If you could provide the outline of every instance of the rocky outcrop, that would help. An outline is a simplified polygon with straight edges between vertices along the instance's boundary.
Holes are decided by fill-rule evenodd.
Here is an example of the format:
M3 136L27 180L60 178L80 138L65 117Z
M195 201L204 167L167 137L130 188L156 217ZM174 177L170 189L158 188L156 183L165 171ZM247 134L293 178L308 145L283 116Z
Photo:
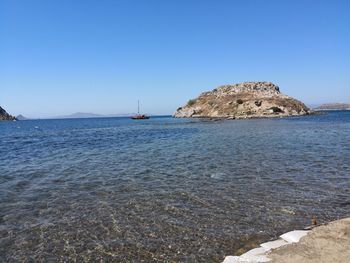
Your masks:
M5 111L1 106L0 108L0 121L3 120L16 120L16 117L12 116Z
M221 86L211 91L202 93L198 98L190 100L185 106L178 108L173 117L194 117L221 118L236 119L251 118L274 117L293 116L306 115L311 113L310 109L303 103L293 98L281 93L279 87L270 82L246 82L238 84Z

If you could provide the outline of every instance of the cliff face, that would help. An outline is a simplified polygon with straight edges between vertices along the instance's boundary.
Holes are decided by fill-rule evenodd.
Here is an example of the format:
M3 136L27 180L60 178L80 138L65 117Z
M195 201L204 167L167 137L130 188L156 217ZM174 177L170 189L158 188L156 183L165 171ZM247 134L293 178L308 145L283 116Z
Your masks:
M5 111L1 106L0 109L0 121L3 120L15 120L17 119L13 116L12 116Z
M238 84L221 86L211 91L202 93L198 98L190 100L185 106L178 108L173 117L195 117L224 118L234 119L253 118L270 117L306 115L310 113L310 109L301 102L280 92L279 87L270 82L246 82Z

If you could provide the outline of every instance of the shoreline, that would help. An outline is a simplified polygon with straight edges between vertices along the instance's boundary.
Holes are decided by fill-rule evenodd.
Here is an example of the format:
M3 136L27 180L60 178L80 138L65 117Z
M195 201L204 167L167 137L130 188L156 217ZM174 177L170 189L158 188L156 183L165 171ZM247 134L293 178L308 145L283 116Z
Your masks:
M270 115L253 115L233 116L199 116L195 115L190 117L181 117L173 115L172 114L172 118L179 119L203 119L211 121L230 120L266 120L270 119L299 118L324 114L324 112L322 111L318 111L310 110L310 112L306 114L286 115L280 115L276 114Z
M309 263L334 262L345 263L350 257L350 217L336 220L324 224L307 227L302 230L295 230L282 234L279 239L263 243L258 247L250 250L239 256L226 256L222 263L258 263L262 262L281 263L292 263L305 262Z

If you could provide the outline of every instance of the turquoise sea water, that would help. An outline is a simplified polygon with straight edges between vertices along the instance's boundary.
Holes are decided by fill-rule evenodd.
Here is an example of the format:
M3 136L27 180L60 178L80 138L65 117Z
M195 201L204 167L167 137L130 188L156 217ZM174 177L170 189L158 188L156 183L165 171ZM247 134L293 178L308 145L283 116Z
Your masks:
M334 111L312 116L280 119L213 121L186 119L175 119L168 117L139 121L122 118L71 119L63 120L37 120L0 123L0 261L7 262L80 262L84 261L125 262L221 262L225 255L234 254L237 250L275 237L284 232L309 225L314 214L322 222L350 215L350 111Z

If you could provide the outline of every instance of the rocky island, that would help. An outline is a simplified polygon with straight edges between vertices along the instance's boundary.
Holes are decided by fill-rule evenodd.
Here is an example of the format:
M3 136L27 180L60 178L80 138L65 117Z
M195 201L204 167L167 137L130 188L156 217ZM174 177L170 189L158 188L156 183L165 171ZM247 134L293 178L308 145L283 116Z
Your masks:
M281 93L279 87L270 82L246 82L238 84L221 86L211 91L202 93L198 98L190 100L185 106L178 108L173 117L182 118L216 118L239 119L253 118L276 117L297 116L310 114L311 110L303 103L293 98Z
M16 120L16 117L13 116L9 114L1 107L0 108L0 121L5 120Z

